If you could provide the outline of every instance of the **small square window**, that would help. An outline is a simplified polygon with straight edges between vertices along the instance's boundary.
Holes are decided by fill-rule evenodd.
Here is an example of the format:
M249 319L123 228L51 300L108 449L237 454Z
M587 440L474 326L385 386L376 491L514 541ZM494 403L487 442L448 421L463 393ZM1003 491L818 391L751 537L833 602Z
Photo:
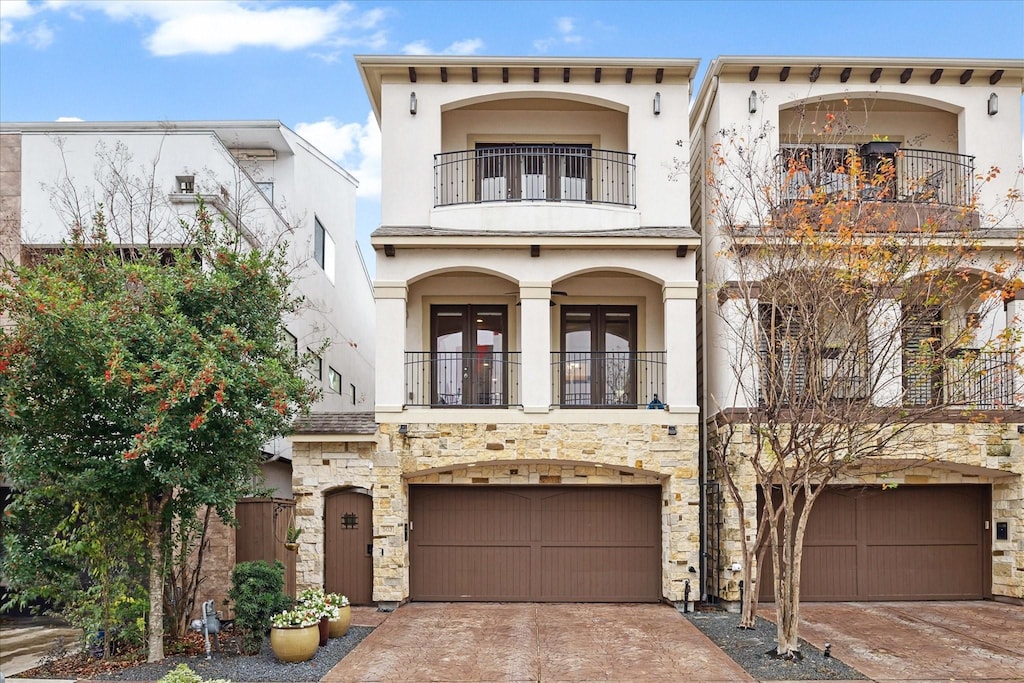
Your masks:
M342 379L341 374L336 371L333 367L329 367L328 380L330 389L336 393L341 393L342 383Z
M256 182L257 187L266 197L268 201L272 204L274 200L274 182Z
M350 384L350 390L351 400L354 406L356 403L356 387L354 384Z
M191 194L195 192L195 180L193 175L188 175L184 176L176 176L176 193L184 193Z
M311 354L312 354L308 363L307 368L313 376L322 381L323 375L322 371L323 367L323 363L322 359L319 355L315 355L311 348L306 350Z

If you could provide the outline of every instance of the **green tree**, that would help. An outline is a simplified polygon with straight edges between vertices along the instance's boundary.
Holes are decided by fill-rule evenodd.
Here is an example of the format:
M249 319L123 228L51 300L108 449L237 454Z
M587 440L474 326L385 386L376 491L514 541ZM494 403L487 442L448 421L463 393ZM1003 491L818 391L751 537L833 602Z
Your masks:
M13 519L9 558L16 589L33 590L31 585L20 584L18 567L36 564L50 544L19 538L20 519L46 499L53 510L89 509L83 518L117 522L126 538L137 530L145 544L148 570L148 659L163 659L163 577L167 539L177 520L192 519L207 505L230 522L236 500L248 491L261 459L261 445L285 432L297 412L306 409L317 396L301 377L301 360L282 340L281 320L302 303L290 293L283 246L269 251L247 243L225 220L218 225L200 204L193 225L183 225L188 247L172 250L118 247L108 239L103 211L96 213L90 232L75 228L64 248L29 267L6 267L0 282L0 313L12 321L0 338L3 413L0 434L4 470L18 494L9 509ZM68 517L58 513L49 534L60 537L59 524ZM35 557L24 553L29 546L38 549ZM33 533L48 533L35 524Z

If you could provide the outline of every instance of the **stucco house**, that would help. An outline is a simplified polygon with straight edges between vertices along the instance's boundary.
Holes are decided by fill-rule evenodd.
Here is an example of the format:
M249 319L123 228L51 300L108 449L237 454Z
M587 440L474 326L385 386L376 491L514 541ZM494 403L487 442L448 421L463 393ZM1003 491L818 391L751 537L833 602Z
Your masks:
M370 280L355 239L355 196L357 183L353 176L279 121L184 121L180 122L73 122L0 124L0 198L3 256L29 264L38 254L59 248L76 220L88 225L93 211L101 202L107 216L110 239L124 245L175 246L183 241L179 219L193 219L199 196L213 212L226 216L251 244L270 246L286 241L295 290L307 303L293 318L281 321L285 337L298 352L319 352L307 368L310 381L322 387L322 397L312 409L314 414L345 414L373 406L374 307ZM284 437L264 446L263 483L276 499L292 499L291 442ZM220 527L212 539L217 558L204 590L206 597L226 597L230 570L236 558L234 530ZM278 536L294 519L290 505L275 506Z
M692 138L691 175L695 227L702 235L700 314L704 344L701 390L702 417L711 434L723 423L756 413L766 388L756 374L735 371L744 344L730 333L728 321L743 318L750 303L722 292L738 277L718 255L725 242L708 189L708 175L720 172L707 163L725 136L748 130L750 144L765 144L774 160L800 159L801 182L791 182L794 192L850 193L840 185L852 164L891 164L895 171L885 196L861 194L857 202L887 202L906 230L915 230L940 209L974 225L977 252L973 274L964 277L959 305L941 298L927 303L932 325L923 334L939 341L971 321L975 335L927 377L915 375L914 360L927 341L908 325L907 303L879 291L879 314L864 332L870 357L873 334L883 340L882 325L902 326L902 352L893 354L891 368L868 362L852 372L880 391L856 398L879 406L900 403L909 411L940 405L918 427L913 452L890 452L835 480L812 511L804 555L803 600L980 599L1024 600L1024 376L985 346L1024 320L1024 293L1008 297L977 320L971 289L1005 276L998 264L1020 250L1024 207L1018 202L996 221L991 216L1009 192L1021 191L1021 98L1024 64L1021 60L815 58L813 57L720 57L711 63L690 115ZM739 534L753 540L756 519L739 529L736 508L724 494L707 500L708 593L729 601L738 599ZM730 447L738 454L753 447L753 431L741 423ZM736 477L748 501L756 500L755 481L748 468ZM838 135L822 135L832 117L846 115L847 127ZM760 310L749 334L775 324ZM825 357L813 361L823 374L840 372ZM993 166L1002 170L992 182L982 181ZM875 382L875 373L892 373L891 381ZM924 271L906 274L909 282L927 277ZM929 238L936 249L943 238L941 232Z
M689 187L685 179L689 102L697 60L362 56L356 60L383 136L382 226L374 232L377 342L375 412L345 435L328 424L300 424L294 449L297 513L311 528L300 554L298 582L346 592L355 601L392 607L406 600L543 601L680 601L697 593L701 538L697 386L696 257L699 238L689 225Z

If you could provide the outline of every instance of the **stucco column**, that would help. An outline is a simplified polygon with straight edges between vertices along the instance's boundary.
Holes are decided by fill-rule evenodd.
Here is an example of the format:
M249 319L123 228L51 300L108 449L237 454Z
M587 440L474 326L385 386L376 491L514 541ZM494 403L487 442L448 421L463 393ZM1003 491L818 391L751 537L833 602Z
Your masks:
M666 283L663 289L664 316L666 351L665 382L665 395L658 398L669 406L670 412L697 412L697 384L696 380L697 362L697 331L696 310L697 282ZM652 397L643 396L644 400L649 401Z
M1019 292L1014 300L1006 301L1005 323L1006 327L1015 333L1013 337L1014 343L1015 357L1019 367L1024 354L1024 292ZM1017 371L1014 376L1014 401L1017 406L1024 406L1024 371Z
M759 392L760 379L758 375L759 361L754 355L758 347L756 336L759 332L755 315L758 309L758 299L737 298L721 300L717 313L710 313L719 319L709 321L710 329L715 330L705 342L706 351L710 360L708 369L709 381L718 375L724 379L712 382L711 405L707 406L708 416L722 409L735 408L745 408L757 405Z
M520 287L521 313L520 347L522 354L520 372L520 392L524 413L549 413L551 401L550 356L551 350L550 311L551 283L522 283Z
M872 402L879 406L895 406L901 399L903 389L902 374L902 338L899 330L902 316L902 306L898 300L883 298L874 303L868 317L868 346L871 377L876 384Z
M377 412L401 412L406 401L405 370L404 354L405 350L406 311L408 288L404 282L379 282L374 284L374 294L376 306L376 342L375 395Z

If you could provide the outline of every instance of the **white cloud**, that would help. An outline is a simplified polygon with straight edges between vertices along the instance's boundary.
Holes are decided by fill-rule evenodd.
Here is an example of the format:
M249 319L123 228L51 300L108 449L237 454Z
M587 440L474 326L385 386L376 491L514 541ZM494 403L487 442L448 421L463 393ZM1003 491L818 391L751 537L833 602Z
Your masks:
M243 47L266 47L288 50L324 45L331 47L356 44L382 47L382 32L377 28L389 12L384 9L358 10L354 4L342 1L304 6L291 6L247 0L146 0L49 0L42 4L30 4L24 0L1 0L0 40L7 42L23 39L37 47L45 47L53 38L53 32L43 25L23 30L22 26L39 11L61 12L78 19L86 12L101 12L112 20L135 22L149 32L143 43L153 55L168 56L187 54L226 54Z
M538 52L545 53L559 46L578 46L584 43L584 37L577 32L576 20L572 17L560 17L555 20L555 31L557 35L537 39L533 41L534 49Z
M425 40L419 40L406 44L402 49L402 53L408 55L431 55L435 54L446 55L469 55L478 54L484 47L484 41L479 38L470 38L455 41L442 50L438 51L433 50Z
M312 123L300 123L295 126L295 131L301 136L356 177L360 184L357 193L359 198L379 199L381 187L381 134L375 118L371 112L367 117L365 124L341 122L331 117Z

